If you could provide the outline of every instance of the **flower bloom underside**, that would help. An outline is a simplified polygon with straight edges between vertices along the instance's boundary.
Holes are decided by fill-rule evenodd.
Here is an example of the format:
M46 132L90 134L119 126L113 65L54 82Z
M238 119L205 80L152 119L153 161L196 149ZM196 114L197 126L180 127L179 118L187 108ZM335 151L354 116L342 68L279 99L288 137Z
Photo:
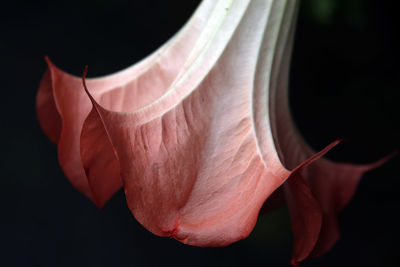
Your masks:
M312 151L295 128L288 106L288 75L298 1L294 0L211 0L202 2L188 22L177 34L151 55L126 70L105 77L83 80L63 72L47 59L48 69L42 79L37 97L37 112L42 129L57 146L60 165L70 182L98 206L103 207L113 194L123 186L129 208L137 220L150 231L159 236L170 236L184 243L199 246L225 246L248 236L255 224L261 208L272 194L283 196L291 214L294 238L293 264L311 256L318 256L329 250L339 237L337 214L350 200L363 173L379 164L363 165L336 163L323 159L315 161L340 141L334 142L318 153Z

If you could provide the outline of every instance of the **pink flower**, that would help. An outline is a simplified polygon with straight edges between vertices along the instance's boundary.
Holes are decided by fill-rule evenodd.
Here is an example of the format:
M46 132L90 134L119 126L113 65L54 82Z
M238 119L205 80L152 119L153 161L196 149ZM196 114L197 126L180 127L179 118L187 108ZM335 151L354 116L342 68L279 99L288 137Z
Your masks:
M261 207L274 192L283 193L290 210L294 236L293 264L310 256L318 256L330 249L339 236L337 214L350 200L363 173L382 162L363 166L331 162L324 159L316 160L339 142L334 142L316 154L309 148L295 128L288 106L288 74L298 1L271 0L216 1L210 0L202 3L187 24L169 41L146 59L121 72L101 78L83 80L63 72L46 59L49 67L42 80L37 97L37 110L41 126L50 139L58 145L59 162L70 182L101 208L120 187L124 187L128 206L137 220L150 231L159 236L170 236L184 243L199 246L225 246L248 236L255 224Z

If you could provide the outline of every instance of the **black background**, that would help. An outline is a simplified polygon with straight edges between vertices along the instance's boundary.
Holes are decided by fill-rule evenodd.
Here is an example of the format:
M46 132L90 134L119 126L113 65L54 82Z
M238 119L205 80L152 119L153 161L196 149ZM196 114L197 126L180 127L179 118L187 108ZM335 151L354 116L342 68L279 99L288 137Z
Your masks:
M139 225L127 209L122 190L100 211L69 184L58 165L55 146L44 136L37 122L34 103L39 81L46 68L43 58L46 54L59 66L72 74L81 75L84 65L89 65L90 77L108 74L129 66L157 48L182 26L197 5L197 1L70 0L66 1L14 1L0 6L0 90L1 94L0 217L0 266L258 266L287 266L291 253L291 234L288 212L284 208L262 216L249 238L225 248L197 248L184 245L174 240L155 236ZM311 146L318 150L334 139L345 137L349 140L330 152L328 157L337 160L364 163L375 161L399 148L399 97L400 81L398 29L398 6L394 6L395 1L363 0L303 0L301 7L294 49L291 79L291 106L297 124ZM396 216L399 210L400 188L397 156L385 165L365 175L351 203L340 215L342 238L332 250L320 259L306 261L301 266L398 266L399 230L400 221Z

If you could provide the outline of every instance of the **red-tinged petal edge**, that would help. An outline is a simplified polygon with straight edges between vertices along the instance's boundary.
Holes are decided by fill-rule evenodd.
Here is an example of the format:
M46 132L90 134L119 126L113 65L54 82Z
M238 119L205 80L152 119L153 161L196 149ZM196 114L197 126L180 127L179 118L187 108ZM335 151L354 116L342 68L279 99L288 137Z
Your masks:
M320 205L319 204L308 185L302 176L301 171L295 171L290 177L288 181L285 184L286 200L289 208L292 226L294 244L292 264L301 261L306 258L314 248L319 236L323 217Z
M53 91L51 81L50 71L47 69L41 80L36 100L36 109L38 117L39 122L42 129L48 137L53 143L57 144L59 140L61 131L61 119L58 111L54 101Z
M290 176L284 185L287 203L289 207L291 217L294 240L293 261L297 262L305 259L310 254L318 240L321 228L323 216L320 204L313 194L310 188L302 175L302 171L309 165L321 157L340 142L339 140L332 143L305 161L293 170Z
M92 109L84 123L80 140L80 147L82 162L88 179L89 185L93 194L93 200L96 204L98 206L102 208L111 197L122 185L122 181L120 175L120 169L118 160L113 147L109 139L100 116L98 116L96 105L93 105ZM89 96L91 101L93 101L90 94L87 91L85 80L87 73L87 65L83 75L83 85L86 92Z
M48 76L51 87L53 93L54 103L61 119L61 129L60 136L57 143L58 149L58 158L60 165L66 176L73 185L76 188L90 199L94 200L83 168L80 155L79 144L80 134L84 120L90 110L90 101L82 89L82 86L78 79L60 70L46 57L50 75Z
M122 185L119 169L119 163L99 117L82 85L82 79L66 73L59 69L46 57L46 61L49 68L42 79L37 97L37 111L40 123L45 133L58 147L58 156L59 162L66 176L72 185L94 202L98 207L102 208L108 200ZM197 39L198 31L202 29L215 3L210 0L201 4L187 24L169 41L145 59L127 69L112 75L94 79L87 79L87 83L93 88L92 94L107 108L114 108L119 110L137 108L150 103L167 89L170 84L181 69L185 59L188 55L191 47ZM173 59L173 64L165 62L169 59Z
M340 163L334 163L327 160L323 160L314 166L310 165L307 171L309 186L317 198L322 208L323 214L323 222L319 239L314 249L310 255L312 257L318 257L329 251L339 238L340 232L337 218L339 213L350 201L355 191L360 180L364 173L377 167L389 160L394 154L391 154L374 163L365 165L360 165ZM324 173L320 170L324 167ZM326 175L321 176L321 172Z
M294 237L294 249L292 263L296 263L301 261L308 257L319 257L331 249L338 239L340 235L337 218L340 211L347 205L354 193L358 183L364 173L381 165L394 156L394 153L374 163L366 165L359 165L340 163L334 163L324 159L319 160L313 164L306 166L300 175L308 178L301 181L302 186L297 188L291 183L298 183L296 176L290 177L284 185L286 191L291 191L291 195L287 197L287 202L291 214ZM311 199L316 205L318 204L322 217L322 225L318 217L309 222L309 226L315 226L314 232L311 235L302 221L295 220L301 212L303 217L311 218L310 212L313 215L317 209L308 207L304 207ZM307 194L311 193L312 198L298 197L297 201L293 201L293 197L298 195L305 190ZM305 241L308 245L306 250L301 248ZM316 229L320 229L319 234ZM291 180L295 178L294 182ZM294 190L299 192L292 192Z

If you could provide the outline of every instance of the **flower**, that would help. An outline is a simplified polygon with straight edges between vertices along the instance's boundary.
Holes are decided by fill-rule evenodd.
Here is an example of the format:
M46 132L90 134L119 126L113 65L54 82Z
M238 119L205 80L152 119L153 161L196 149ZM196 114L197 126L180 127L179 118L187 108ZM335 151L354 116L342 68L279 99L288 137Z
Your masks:
M187 24L169 41L146 59L121 72L101 78L89 79L74 77L60 70L47 58L49 68L43 77L37 97L37 112L42 129L58 147L59 162L65 174L72 184L101 208L119 188L124 187L128 206L137 220L150 231L160 236L170 236L184 243L199 246L224 246L248 236L256 222L259 211L273 193L284 194L291 213L294 237L293 265L310 256L318 256L329 250L338 238L337 214L349 201L363 173L381 163L362 166L331 162L324 159L316 160L341 141L335 141L316 154L309 148L295 128L288 105L288 75L298 2L293 0L219 0L203 1Z

